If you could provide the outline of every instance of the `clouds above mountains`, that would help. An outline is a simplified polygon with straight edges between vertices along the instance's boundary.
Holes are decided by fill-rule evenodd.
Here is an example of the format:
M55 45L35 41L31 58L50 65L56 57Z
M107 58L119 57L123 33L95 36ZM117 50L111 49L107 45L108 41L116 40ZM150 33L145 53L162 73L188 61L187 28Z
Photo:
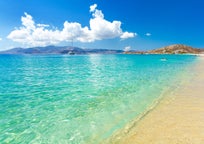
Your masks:
M24 13L24 16L21 17L22 26L19 27L12 31L7 37L7 38L25 45L30 46L44 46L53 44L57 44L61 42L68 41L89 42L93 42L97 40L99 40L117 38L117 37L123 39L131 38L136 36L136 34L131 32L123 31L121 27L121 22L115 20L111 22L105 19L103 14L102 11L97 9L97 4L95 4L90 6L90 12L92 15L92 17L89 22L89 26L82 27L80 23L74 22L65 21L63 25L63 28L60 30L56 28L52 29L49 25L45 24L38 24L34 21L32 16L27 13Z

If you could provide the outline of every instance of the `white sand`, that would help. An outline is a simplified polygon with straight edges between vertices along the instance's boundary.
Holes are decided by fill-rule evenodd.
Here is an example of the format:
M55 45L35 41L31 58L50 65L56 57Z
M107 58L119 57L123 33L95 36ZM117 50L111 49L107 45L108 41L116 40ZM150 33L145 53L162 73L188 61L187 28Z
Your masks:
M150 112L133 127L128 132L122 131L117 135L112 137L108 143L134 144L204 144L204 59L201 58L199 63L196 64L192 69L193 77L190 81L186 83L180 88L173 93L166 97Z

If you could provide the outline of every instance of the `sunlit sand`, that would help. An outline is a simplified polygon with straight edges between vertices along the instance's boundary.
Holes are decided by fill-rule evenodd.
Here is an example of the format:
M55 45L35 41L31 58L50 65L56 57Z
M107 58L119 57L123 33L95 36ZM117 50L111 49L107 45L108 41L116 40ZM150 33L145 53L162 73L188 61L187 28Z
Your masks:
M204 79L204 60L200 58L199 62L191 69L192 71L193 77L183 84L181 88L180 86L176 90L167 96L152 110L147 114L138 122L127 132L123 131L113 137L108 143L125 143L132 144L130 143L139 144L203 144L204 140Z

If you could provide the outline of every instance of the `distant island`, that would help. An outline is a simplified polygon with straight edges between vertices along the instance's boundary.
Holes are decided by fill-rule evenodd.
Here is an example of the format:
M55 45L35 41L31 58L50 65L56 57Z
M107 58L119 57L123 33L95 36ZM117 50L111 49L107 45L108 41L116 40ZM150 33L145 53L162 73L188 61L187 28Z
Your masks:
M204 49L200 49L180 44L174 44L176 45L172 45L161 48L156 49L147 51L137 51L133 50L129 51L120 50L106 49L85 49L77 47L65 46L51 46L41 47L23 48L15 48L8 50L4 51L0 51L0 54L42 54L67 54L71 55L92 54L199 54L204 53Z
M40 47L24 48L15 48L8 50L4 51L0 51L0 54L37 54L66 54L73 55L78 54L76 55L87 54L119 54L124 52L123 50L119 50L103 49L84 49L76 47L68 46L48 46L44 47Z
M123 53L130 54L200 54L204 53L204 49L193 48L193 47L188 46L180 44L174 44L176 45L172 45L156 49L147 51L128 51Z

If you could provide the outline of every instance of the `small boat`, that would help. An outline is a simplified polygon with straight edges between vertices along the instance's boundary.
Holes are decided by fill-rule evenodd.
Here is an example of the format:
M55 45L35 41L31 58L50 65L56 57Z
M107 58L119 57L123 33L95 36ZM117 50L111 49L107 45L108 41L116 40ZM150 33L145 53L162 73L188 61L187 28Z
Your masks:
M68 51L70 52L67 54L71 55L75 55L76 54L72 51Z

